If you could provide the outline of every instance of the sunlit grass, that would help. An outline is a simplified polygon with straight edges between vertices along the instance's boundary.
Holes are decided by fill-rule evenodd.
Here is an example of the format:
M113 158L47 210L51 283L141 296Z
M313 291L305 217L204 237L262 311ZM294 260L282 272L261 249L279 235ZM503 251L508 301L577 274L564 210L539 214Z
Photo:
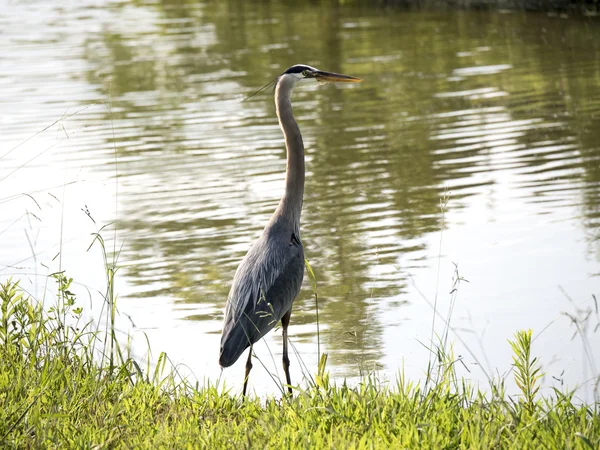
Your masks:
M188 447L229 448L525 448L598 448L600 441L600 417L597 405L574 404L572 394L555 391L548 397L538 397L539 362L531 355L531 332L519 332L512 341L517 382L524 394L516 399L506 395L501 380L486 394L456 376L451 352L437 351L434 381L424 385L408 381L400 373L396 385L383 384L374 376L367 376L355 386L332 384L327 371L325 354L321 359L317 373L301 388L296 388L293 398L243 398L231 395L224 387L191 385L166 368L166 355L161 355L157 368L141 370L138 363L118 349L113 333L99 333L79 324L81 312L70 289L70 279L61 273L54 274L59 300L55 307L44 309L21 290L16 282L7 281L1 286L0 359L0 441L5 448L182 448Z

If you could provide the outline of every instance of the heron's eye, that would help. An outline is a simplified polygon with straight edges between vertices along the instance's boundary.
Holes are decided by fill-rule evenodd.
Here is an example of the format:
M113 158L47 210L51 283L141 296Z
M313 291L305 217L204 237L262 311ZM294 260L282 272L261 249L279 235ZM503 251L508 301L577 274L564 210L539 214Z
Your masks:
M302 73L302 74L304 77L308 77L308 76L310 73L310 71L308 70L304 70Z

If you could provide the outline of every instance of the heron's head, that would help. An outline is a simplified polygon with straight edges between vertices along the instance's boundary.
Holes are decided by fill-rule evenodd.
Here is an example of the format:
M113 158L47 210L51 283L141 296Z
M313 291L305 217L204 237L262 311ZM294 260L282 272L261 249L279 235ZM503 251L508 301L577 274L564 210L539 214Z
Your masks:
M288 78L295 83L302 81L333 82L343 82L350 83L361 82L363 79L331 72L322 71L307 65L297 64L287 69L280 77Z
M301 81L332 82L337 82L354 83L363 81L362 79L350 76L330 72L322 71L307 65L298 64L289 68L279 76L243 100L246 101L271 86L275 85L277 90L281 89L284 94L290 95L297 83Z

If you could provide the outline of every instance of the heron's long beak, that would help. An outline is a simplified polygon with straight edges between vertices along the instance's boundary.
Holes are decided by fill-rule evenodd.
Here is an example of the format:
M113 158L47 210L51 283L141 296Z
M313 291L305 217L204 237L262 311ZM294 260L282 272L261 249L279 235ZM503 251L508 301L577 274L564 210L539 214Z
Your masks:
M349 83L362 82L363 80L359 78L330 72L320 71L315 71L312 75L317 81L324 82L345 82Z

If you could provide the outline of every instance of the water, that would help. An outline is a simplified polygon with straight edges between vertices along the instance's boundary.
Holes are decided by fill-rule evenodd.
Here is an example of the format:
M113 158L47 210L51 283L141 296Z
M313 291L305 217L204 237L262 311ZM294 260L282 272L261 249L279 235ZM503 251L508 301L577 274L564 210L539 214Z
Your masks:
M366 79L358 86L299 86L294 95L294 109L307 149L307 177L302 229L305 252L318 278L320 341L335 379L356 378L363 370L374 370L388 380L402 369L410 379L421 379L426 368L432 327L443 337L444 318L452 320L449 336L465 376L485 385L486 377L510 370L509 339L517 329L532 328L538 336L533 350L543 362L546 386L584 384L581 397L590 397L600 358L600 332L592 328L600 321L592 296L600 293L600 24L596 19L562 18L539 14L463 12L427 12L334 6L328 3L246 5L241 2L107 2L98 0L63 6L36 1L12 4L0 12L1 67L0 74L0 278L15 276L39 299L54 288L43 276L62 268L79 283L76 290L91 317L100 310L97 292L105 290L99 246L86 250L101 226L109 248L119 250L120 331L133 334L135 355L145 356L147 335L155 357L166 350L173 362L187 365L199 380L222 380L237 389L241 385L243 362L221 374L217 362L222 310L235 268L272 213L284 188L285 153L270 90L242 104L241 100L293 64L302 63ZM292 342L311 373L316 370L318 352L314 294L307 278L295 305L290 330ZM273 332L255 351L270 371L280 371L281 334ZM249 383L261 395L278 389L258 362ZM581 318L590 310L584 342L565 312ZM301 380L300 361L292 357L292 380ZM435 301L440 314L433 322Z

